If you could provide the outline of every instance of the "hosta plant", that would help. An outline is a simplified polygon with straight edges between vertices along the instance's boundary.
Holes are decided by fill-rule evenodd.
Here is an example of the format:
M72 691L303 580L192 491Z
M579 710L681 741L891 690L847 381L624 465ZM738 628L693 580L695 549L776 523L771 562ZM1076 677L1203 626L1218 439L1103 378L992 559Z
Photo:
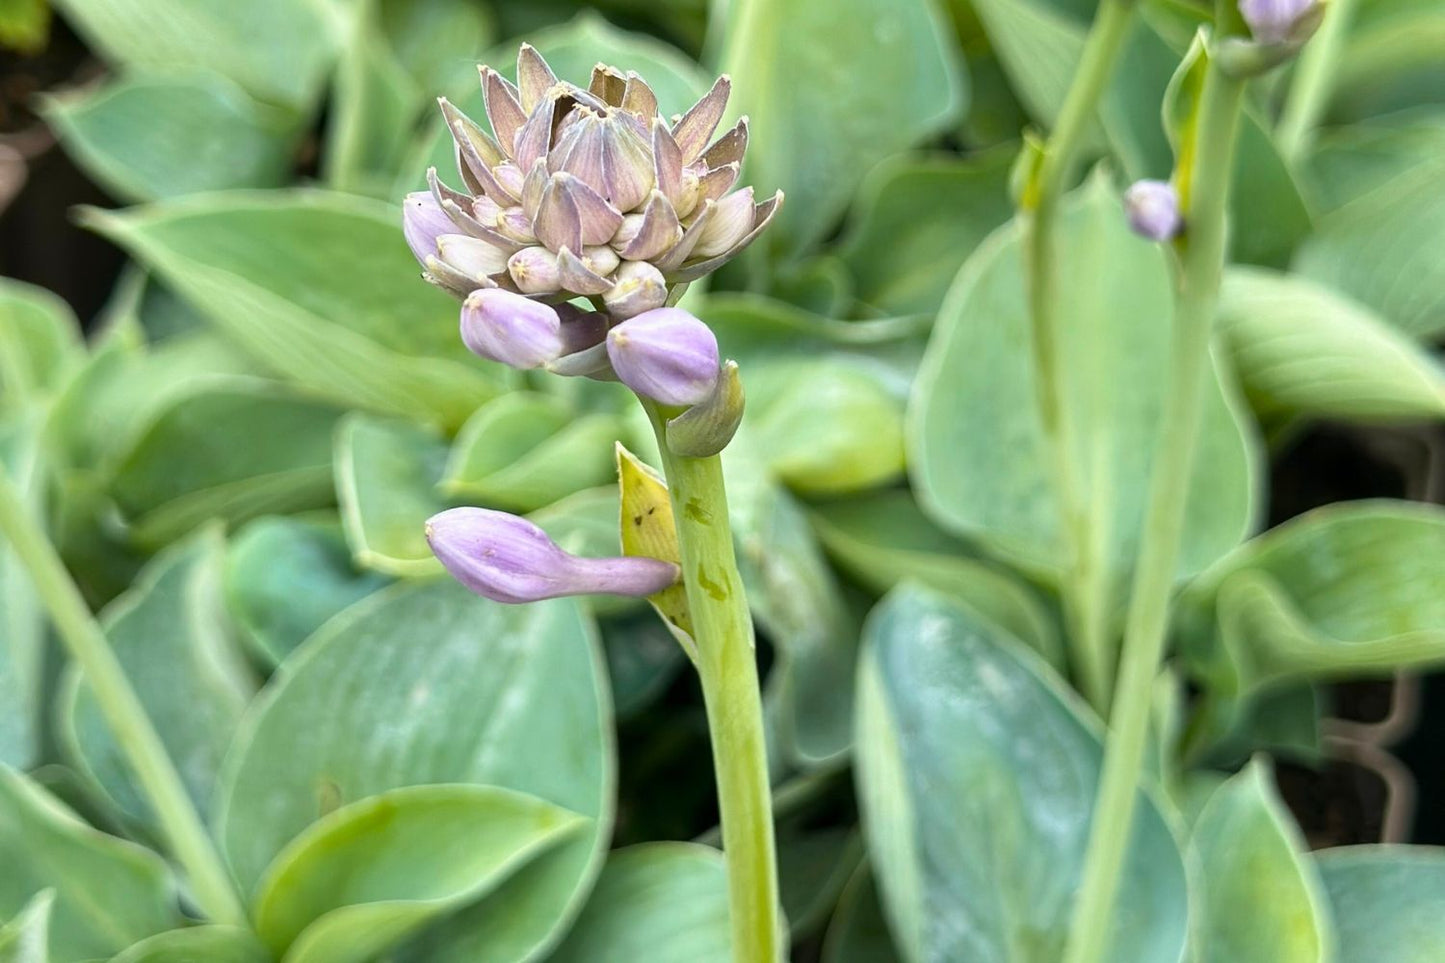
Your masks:
M955 963L1416 963L1445 952L1445 859L1431 781L1422 778L1412 845L1409 771L1394 757L1414 678L1445 663L1445 522L1436 475L1445 382L1435 350L1445 323L1441 10L1409 0L735 0L732 4L400 0L56 0L57 15L98 60L36 102L61 151L114 201L70 214L130 258L98 317L75 319L101 268L46 248L60 291L0 282L0 962L517 963ZM65 218L39 161L7 225ZM1394 694L1383 719L1347 718L1365 683ZM19 4L0 37L43 36L43 6ZM1380 790L1345 794L1341 771ZM1439 763L1425 738L1405 758Z

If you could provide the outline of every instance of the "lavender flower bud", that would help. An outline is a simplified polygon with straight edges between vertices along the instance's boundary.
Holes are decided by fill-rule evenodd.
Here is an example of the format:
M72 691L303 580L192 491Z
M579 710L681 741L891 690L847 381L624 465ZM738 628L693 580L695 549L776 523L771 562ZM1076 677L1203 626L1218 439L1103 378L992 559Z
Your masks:
M556 293L561 288L561 275L557 256L544 247L534 246L521 249L511 256L507 263L508 271L519 290L526 294L543 295Z
M1154 180L1140 180L1129 187L1124 196L1125 209L1131 228L1138 234L1148 239L1160 242L1170 240L1179 234L1183 226L1178 196L1173 186L1166 182Z
M1239 0L1239 9L1255 40L1264 44L1278 44L1290 42L1302 42L1307 37L1298 36L1300 28L1312 20L1318 0Z
M606 594L642 597L659 592L678 581L679 568L670 562L647 557L582 558L563 551L540 528L525 519L507 513L478 508L463 507L449 510L432 517L426 524L426 536L434 554L457 580L473 591L497 602L517 604L571 595Z
M643 261L627 261L618 269L613 287L603 295L603 299L613 317L624 320L664 306L668 296L668 289L662 272L651 264Z
M719 376L719 351L715 337L706 324L684 310L664 307L642 313L612 328L607 337L608 356L619 379L640 395L665 404L687 406L698 404L713 394Z
M559 314L551 306L499 288L484 288L472 292L465 300L461 312L461 336L467 348L479 356L520 369L537 368L567 352Z
M440 235L457 232L457 228L450 218L441 208L431 193L426 190L407 194L403 207L403 230L406 241L417 260L424 265L428 257L437 254L437 240Z

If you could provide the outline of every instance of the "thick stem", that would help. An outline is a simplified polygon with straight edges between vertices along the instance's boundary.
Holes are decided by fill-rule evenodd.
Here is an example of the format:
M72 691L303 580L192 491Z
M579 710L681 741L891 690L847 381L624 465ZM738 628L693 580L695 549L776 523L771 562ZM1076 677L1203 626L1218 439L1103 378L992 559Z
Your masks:
M667 448L661 415L648 405L657 434L675 518L683 577L697 650L697 662L711 734L724 854L727 863L733 955L737 963L780 963L784 958L784 933L779 902L771 795L761 696L752 624L735 558L720 457L692 458L672 454Z
M1211 66L1201 95L1191 207L1186 214L1187 233L1182 243L1183 260L1171 354L1171 389L1165 400L1123 644L1122 661L1082 881L1066 955L1065 963L1094 963L1101 959L1111 922L1144 760L1153 690L1163 651L1174 576L1177 566L1206 376L1209 370L1209 343L1226 249L1226 206L1244 84Z
M1301 54L1294 73L1276 132L1276 141L1282 155L1290 162L1298 162L1309 147L1315 130L1331 96L1336 66L1340 52L1347 38L1355 0L1330 0L1318 32Z
M246 914L221 859L164 746L98 624L44 532L34 521L18 489L0 466L0 530L27 571L60 636L94 694L99 707L159 821L170 851L187 875L198 906L215 922L247 926Z
M1089 510L1075 458L1078 451L1075 416L1060 398L1068 368L1058 349L1056 222L1059 203L1073 176L1086 133L1130 27L1133 0L1102 0L1070 89L1046 145L1035 178L1025 192L1025 249L1035 374L1040 417L1051 456L1062 533L1069 559L1063 594L1070 625L1073 665L1083 692L1101 712L1107 707L1113 667L1112 646L1108 637L1108 576L1097 546L1097 520Z

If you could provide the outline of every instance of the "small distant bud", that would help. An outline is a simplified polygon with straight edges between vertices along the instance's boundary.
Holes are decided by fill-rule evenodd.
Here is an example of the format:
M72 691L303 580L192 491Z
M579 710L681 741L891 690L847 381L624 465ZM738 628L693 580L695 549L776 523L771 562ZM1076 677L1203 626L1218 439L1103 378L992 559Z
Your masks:
M519 290L526 294L541 295L556 293L561 288L561 275L556 255L544 247L535 246L522 249L511 256L507 263L507 269Z
M1172 239L1179 234L1183 226L1177 193L1170 183L1154 180L1140 180L1129 187L1124 196L1124 204L1131 228L1138 234L1148 239L1161 242Z
M542 366L567 352L560 318L555 308L497 287L473 291L464 301L461 313L461 336L467 348L479 356L520 369L529 369Z
M604 245L584 248L582 254L582 263L587 269L600 276L605 276L610 274L619 266L620 258L612 248Z
M1255 40L1263 44L1303 43L1314 30L1319 12L1314 8L1323 6L1316 0L1239 0L1239 9Z
M647 262L627 261L617 270L615 283L611 289L602 296L612 316L624 320L665 305L668 295L667 285L661 271Z
M538 526L518 516L486 509L465 507L448 510L430 518L426 524L426 537L434 554L458 581L481 596L503 603L518 604L571 595L606 594L643 597L657 593L678 581L678 566L652 557L579 558L562 550Z
M403 230L405 239L412 252L420 263L425 264L427 258L437 253L437 238L442 235L457 232L457 227L442 209L430 192L423 191L410 193L405 198L403 212Z
M617 377L640 395L665 404L687 406L698 404L712 395L719 377L719 351L715 336L705 323L682 309L664 307L642 313L612 328L607 337L608 355Z

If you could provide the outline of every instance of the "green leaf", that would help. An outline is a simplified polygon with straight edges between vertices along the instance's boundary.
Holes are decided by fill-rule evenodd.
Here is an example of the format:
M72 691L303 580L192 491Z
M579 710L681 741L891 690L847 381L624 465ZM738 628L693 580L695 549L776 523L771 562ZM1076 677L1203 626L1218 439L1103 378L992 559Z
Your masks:
M45 890L35 895L10 921L0 926L0 963L48 963L49 921L55 894L53 890Z
M112 959L109 963L273 963L272 957L249 930L225 925L201 925L174 930L151 937L136 944Z
M884 0L748 0L725 9L723 65L734 81L732 116L748 114L752 125L746 177L764 196L781 187L788 199L763 242L772 250L793 253L825 237L851 198L864 174L882 159L916 145L950 125L966 106L966 77L945 26L932 4L919 2L900 4Z
M181 75L128 77L98 88L45 98L43 114L58 134L67 152L98 182L123 200L145 201L226 188L280 186L289 178L296 128L294 116L254 100L241 88L221 75L200 71Z
M1438 162L1445 153L1445 112L1434 110L1422 112L1413 111L1362 124L1356 124L1320 131L1310 154L1305 172L1313 194L1325 211L1332 211L1383 186L1421 166Z
M1443 167L1437 162L1421 164L1321 218L1316 232L1303 244L1294 261L1295 271L1337 290L1378 311L1383 318L1410 335L1427 339L1445 330L1445 263L1433 255L1445 242L1445 196L1438 188Z
M1445 918L1439 911L1445 896L1445 851L1431 846L1354 846L1321 851L1313 856L1332 906L1338 940L1337 963L1434 963L1445 954Z
M45 702L45 665L48 618L42 609L29 574L7 541L0 545L0 707L0 765L28 768L39 760L42 714ZM9 423L0 420L0 466L21 493L30 511L38 513L42 506L42 481L38 431L27 422Z
M643 711L655 702L677 676L686 662L683 650L656 613L648 609L636 609L631 612L603 618L599 625L618 717L624 720Z
M632 846L612 852L592 895L564 942L549 959L550 963L631 963L644 959L651 963L726 963L732 958L728 914L726 869L721 854L714 849L691 843L659 842Z
M855 825L809 826L807 818L784 819L777 829L777 852L780 898L792 940L799 942L820 928L837 904L843 890L858 867L864 855L861 834Z
M1307 513L1247 543L1194 581L1180 599L1178 619L1183 650L1195 673L1236 694L1273 682L1393 673L1398 668L1438 664L1445 655L1445 509L1428 505L1380 500L1337 504Z
M823 963L901 963L889 932L870 868L865 864L857 869L842 895L827 932L822 957Z
M175 397L158 413L116 469L110 490L121 510L133 520L134 537L144 545L162 545L217 516L235 524L261 514L324 507L332 503L334 490L331 471L332 434L343 411L329 403L315 400L263 380L222 377L191 385L188 393Z
M425 429L402 421L376 419L355 413L342 420L335 439L335 472L337 491L346 536L356 565L391 575L408 576L435 574L441 570L425 538L425 520L452 504L436 491L448 456L444 440Z
M1332 936L1329 917L1315 868L1304 856L1305 842L1272 784L1272 774L1266 764L1256 761L1214 791L1195 825L1192 840L1201 862L1203 886L1200 963L1323 963L1331 957Z
M844 359L824 358L768 366L758 371L750 371L747 384L752 415L748 429L756 450L767 453L768 468L778 479L803 494L831 496L881 487L902 478L904 471L903 417L906 398L891 390L885 374L860 368Z
M615 446L624 433L620 419L604 413L579 414L556 397L532 392L511 392L481 407L459 432L440 485L446 493L508 510L526 512L540 508L578 491L616 481Z
M262 879L253 905L257 931L274 952L290 963L363 963L445 914L476 901L499 888L522 867L584 827L586 819L532 796L493 786L458 784L401 787L345 806L310 826L278 855Z
M1007 185L1013 156L1006 150L995 150L966 162L945 155L891 158L872 170L860 185L855 214L837 252L852 273L858 301L884 314L935 313L963 261L992 231L1007 221L1013 213Z
M77 963L97 957L108 957L142 938L180 925L175 882L160 857L142 847L93 830L34 782L7 767L0 766L0 867L0 918L17 914L40 890L53 889L56 895L50 918L49 963Z
M818 505L809 512L814 527L835 564L874 593L883 595L904 580L913 580L971 608L1034 649L1056 669L1063 670L1063 652L1055 623L1036 595L1000 567L985 560L980 553L937 528L919 509L908 492L892 491Z
M218 833L236 878L247 892L254 889L268 865L295 838L330 811L399 787L443 783L490 784L534 795L592 820L590 828L519 872L503 890L431 929L407 956L432 963L515 961L539 952L554 939L588 889L610 831L614 765L610 703L593 629L573 600L507 607L478 597L448 579L406 582L370 596L332 619L293 654L272 686L254 703L232 748L221 783Z
M317 517L266 517L250 523L231 540L224 575L225 596L231 613L252 651L272 666L278 665L333 614L390 583L386 576L355 570L339 523L331 517Z
M1039 418L1018 224L1013 224L980 248L964 267L946 299L916 383L909 413L910 471L921 506L944 526L1053 579L1066 558L1055 496L1055 463ZM1174 294L1163 250L1133 235L1108 182L1098 178L1064 204L1058 227L1058 356L1071 360L1058 396L1073 422L1076 447L1070 453L1084 500L1101 531L1093 538L1096 570L1108 572L1118 592L1135 557L1158 421L1169 388L1167 363ZM1217 379L1210 378L1201 422L1178 574L1200 569L1238 543L1253 521L1255 452L1252 440Z
M1016 94L1032 116L1047 126L1052 126L1067 94L1083 49L1084 27L1077 18L1056 9L1056 5L1035 0L972 0L971 5L985 28L993 49Z
M1219 326L1244 390L1255 410L1266 416L1284 417L1296 415L1361 420L1438 418L1445 414L1445 369L1415 342L1378 318L1373 312L1314 283L1270 272L1237 268L1226 274L1219 310Z
M388 198L403 162L416 118L426 97L395 55L375 13L376 2L357 2L348 17L347 32L333 86L323 166L326 182L334 189Z
M1391 0L1359 5L1352 18L1347 39L1333 66L1330 115L1347 121L1420 106L1438 106L1444 77L1438 52L1445 41L1445 16L1432 0Z
M225 544L216 528L208 526L193 537L156 557L143 571L136 585L107 608L102 618L108 641L199 811L208 812L220 764L257 684L231 643L230 628L220 593ZM91 778L126 815L156 829L155 817L133 777L125 752L114 736L94 693L77 670L72 668L58 709L63 737L78 769Z
M419 280L417 266L403 240L396 208L361 198L317 191L224 193L161 203L120 214L90 211L90 224L126 249L195 306L232 339L270 367L313 392L352 406L455 427L511 380L511 374L468 355L456 334L456 307L444 294Z
M915 963L984 959L1012 963L1055 963L1061 957L1081 872L1101 763L1100 728L1069 689L1035 656L994 626L924 590L905 587L891 594L870 616L861 662L856 740L861 808L884 907L905 960ZM1107 957L1112 963L1162 963L1179 960L1186 949L1188 906L1184 865L1168 825L1149 793L1140 792Z
M7 278L0 278L0 413L16 409L28 400L59 386L64 376L82 360L83 350L79 326L71 309L61 298L42 288Z
M197 68L215 71L241 85L254 97L301 111L315 102L338 37L333 8L323 0L259 0L241 5L221 0L56 0L56 4L86 41L88 46L119 66L141 72Z
M377 5L381 24L380 33L388 39L397 58L416 81L419 89L428 93L452 89L456 83L470 83L475 76L475 63L480 60L480 51L494 33L493 12L468 0L379 0Z

